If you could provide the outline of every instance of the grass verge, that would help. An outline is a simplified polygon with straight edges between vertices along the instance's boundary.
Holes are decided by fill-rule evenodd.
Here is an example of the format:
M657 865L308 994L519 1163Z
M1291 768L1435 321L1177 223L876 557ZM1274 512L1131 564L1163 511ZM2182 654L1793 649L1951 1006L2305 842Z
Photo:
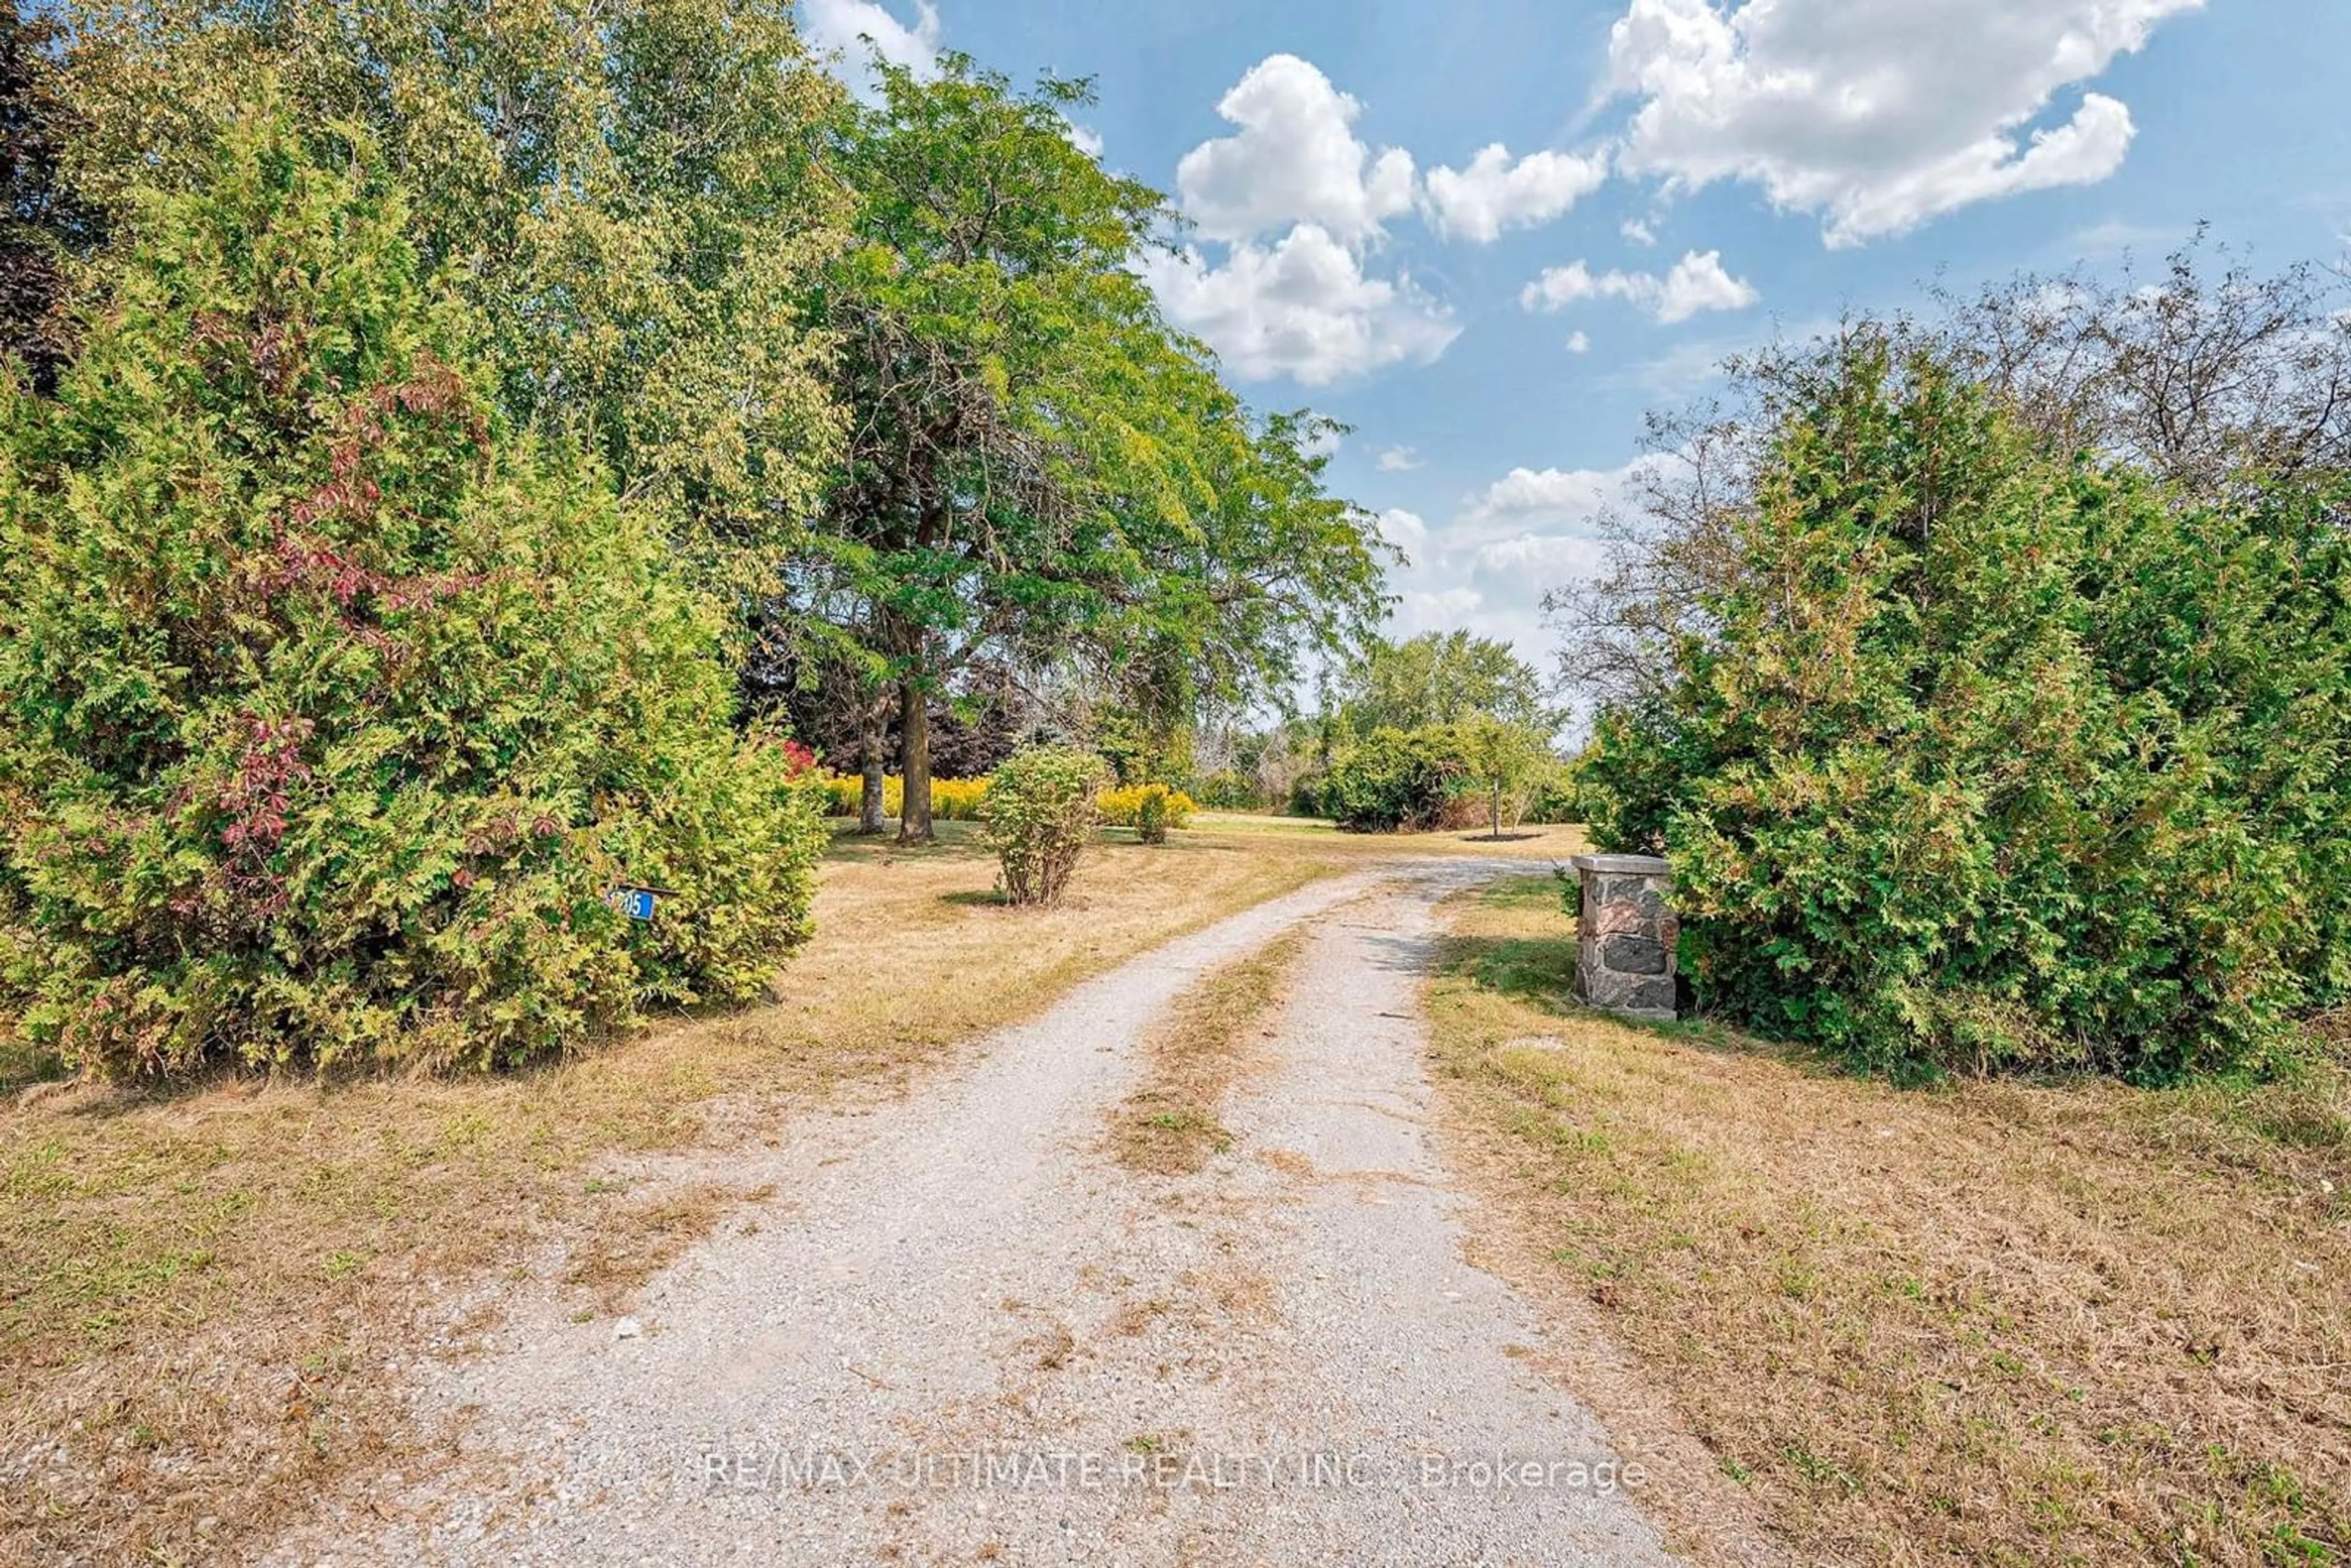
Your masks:
M404 1442L397 1367L420 1356L465 1351L491 1322L506 1279L555 1273L581 1292L582 1313L609 1310L750 1196L722 1186L641 1186L624 1173L633 1155L781 1137L790 1113L845 1084L902 1084L953 1045L1036 1009L1063 989L1144 949L1347 865L1347 858L1185 839L1161 849L1111 844L1088 858L1068 902L1055 911L1010 911L992 897L994 867L961 824L943 824L944 842L921 850L843 839L822 873L819 935L785 972L774 1004L670 1024L550 1070L475 1081L372 1081L329 1087L228 1077L172 1094L43 1088L0 1108L0 1561L211 1562L227 1559L350 1468L386 1459Z
M1519 878L1464 898L1429 1001L1441 1083L1517 1258L1589 1309L1801 1561L2324 1564L2351 1558L2351 1100L2339 1072L2296 1084L2160 1091L1974 1082L1906 1092L1713 1030L1627 1027L1566 1004L1575 947L1554 882Z
M1562 862L1589 848L1581 828L1573 825L1527 825L1507 830L1496 840L1484 828L1393 833L1344 832L1327 820L1237 812L1196 813L1190 833L1204 840L1283 847L1290 851L1353 859L1376 859L1436 855Z
M1126 1168L1157 1175L1185 1175L1201 1170L1210 1155L1229 1149L1233 1137L1219 1121L1226 1094L1251 1061L1258 1040L1270 1032L1263 1020L1285 990L1303 947L1304 933L1293 930L1259 950L1212 970L1179 997L1145 1044L1148 1081L1113 1113L1108 1145L1114 1157Z

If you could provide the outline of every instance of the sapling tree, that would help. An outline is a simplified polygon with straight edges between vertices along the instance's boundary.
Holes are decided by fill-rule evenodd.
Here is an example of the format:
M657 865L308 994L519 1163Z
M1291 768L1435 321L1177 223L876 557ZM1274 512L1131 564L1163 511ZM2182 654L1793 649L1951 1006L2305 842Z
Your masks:
M1507 808L1513 827L1523 811L1525 801L1548 770L1557 765L1548 732L1533 724L1516 722L1481 712L1454 725L1472 770L1488 798L1490 838L1501 839Z

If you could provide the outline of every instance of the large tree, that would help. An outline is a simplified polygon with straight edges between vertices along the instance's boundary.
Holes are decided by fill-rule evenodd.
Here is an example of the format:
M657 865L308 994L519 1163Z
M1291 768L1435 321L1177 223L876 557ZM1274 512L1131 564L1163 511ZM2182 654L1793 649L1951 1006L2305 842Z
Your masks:
M1541 676L1504 642L1456 631L1423 633L1399 643L1380 640L1371 643L1351 674L1343 699L1342 716L1348 728L1363 736L1383 727L1407 730L1483 716L1537 732L1545 740L1562 726L1565 716L1549 703Z
M474 307L502 412L595 453L625 498L656 508L674 544L738 591L764 580L812 507L839 433L819 366L826 348L798 316L808 276L838 245L845 197L820 159L841 89L808 57L783 0L163 0L129 8L89 4L74 11L74 95L90 120L74 168L78 188L103 202L132 182L185 182L199 173L256 73L270 73L313 136L356 120L413 196L410 238L424 267Z
M1684 956L1701 1004L1766 1032L1817 1042L1885 1070L2106 1070L2145 1079L2279 1064L2296 1046L2294 1021L2351 995L2351 476L2286 426L2257 416L2226 467L2158 464L2118 440L2087 451L1986 370L1976 346L1897 324L1861 322L1770 365L1737 486L1717 486L1710 506L1656 518L1663 559L1645 580L1688 588L1643 622L1667 675L1604 707L1578 780L1595 839L1608 848L1663 850L1675 860Z
M817 318L841 342L837 394L849 412L849 455L824 510L821 570L803 583L808 603L844 591L858 608L836 620L841 638L876 677L896 685L904 794L902 837L929 837L930 707L958 669L978 657L1086 671L1160 708L1285 681L1306 645L1341 648L1367 626L1379 603L1380 558L1367 517L1322 492L1322 423L1301 415L1255 421L1220 382L1204 349L1169 329L1131 264L1172 222L1158 193L1108 173L1071 139L1067 113L1088 100L1085 84L1048 78L1025 92L952 55L930 80L877 60L877 101L843 108L836 158L858 201L854 243L826 273Z
M79 350L47 399L0 383L0 979L27 986L26 1030L99 1071L183 1071L216 1058L498 1064L581 1040L652 999L737 999L757 992L806 930L820 831L802 752L733 731L731 672L712 654L720 613L677 581L668 549L640 508L616 501L591 458L513 429L475 389L465 312L423 276L402 194L361 135L339 149L277 107L229 120L207 172L171 191L132 191L120 211L131 238L105 292L81 311ZM605 895L630 880L671 890L649 920L624 919Z
M103 233L99 214L77 197L64 178L62 165L68 139L81 128L61 82L57 56L65 33L53 16L16 3L0 21L0 179L5 180L5 206L0 206L0 350L24 364L36 390L47 392L69 350L67 322L56 308L66 291L68 267L96 246Z
M2089 451L2206 501L2229 501L2277 480L2351 471L2351 276L2303 264L2263 277L2202 236L2168 257L2158 277L2021 275L1970 297L1942 296L1937 314L1898 323L1900 333L1998 401L2006 417L2057 451ZM1650 418L1647 456L1634 467L1629 506L1602 515L1607 561L1595 578L1552 590L1544 607L1562 641L1560 674L1591 703L1628 708L1662 703L1677 678L1676 653L1687 639L1711 633L1710 599L1730 590L1747 569L1740 534L1771 436L1792 414L1834 393L1843 364L1806 341L1779 344L1729 362L1726 400ZM1846 324L1863 336L1893 325L1862 318Z

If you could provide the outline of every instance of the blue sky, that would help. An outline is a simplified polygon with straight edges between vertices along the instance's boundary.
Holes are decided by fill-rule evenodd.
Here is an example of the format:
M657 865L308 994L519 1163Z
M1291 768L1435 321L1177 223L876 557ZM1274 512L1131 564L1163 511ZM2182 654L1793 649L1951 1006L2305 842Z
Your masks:
M1236 384L1259 407L1311 406L1355 427L1332 461L1333 487L1377 512L1413 562L1395 575L1396 633L1465 624L1547 663L1541 592L1593 565L1592 523L1638 453L1643 413L1703 397L1726 353L1832 323L1842 309L1900 308L1940 280L1959 289L2022 271L2151 269L2201 221L2264 271L2351 252L2351 5L2338 0L1489 0L1447 8L1380 0L802 0L805 22L820 40L845 44L865 32L903 60L950 47L1019 78L1042 69L1095 78L1101 100L1081 126L1109 164L1168 190L1195 223L1190 259L1151 269L1171 317L1217 348Z

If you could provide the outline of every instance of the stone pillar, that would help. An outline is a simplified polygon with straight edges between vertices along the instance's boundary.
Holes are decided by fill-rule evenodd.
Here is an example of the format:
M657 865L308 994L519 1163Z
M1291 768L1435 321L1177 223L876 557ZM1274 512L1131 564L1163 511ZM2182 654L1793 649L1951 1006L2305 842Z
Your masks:
M1673 1021L1676 1017L1676 953L1679 926L1671 904L1671 867L1665 859L1643 855L1593 854L1573 859L1581 883L1580 943L1574 994L1587 1005L1646 1021Z

